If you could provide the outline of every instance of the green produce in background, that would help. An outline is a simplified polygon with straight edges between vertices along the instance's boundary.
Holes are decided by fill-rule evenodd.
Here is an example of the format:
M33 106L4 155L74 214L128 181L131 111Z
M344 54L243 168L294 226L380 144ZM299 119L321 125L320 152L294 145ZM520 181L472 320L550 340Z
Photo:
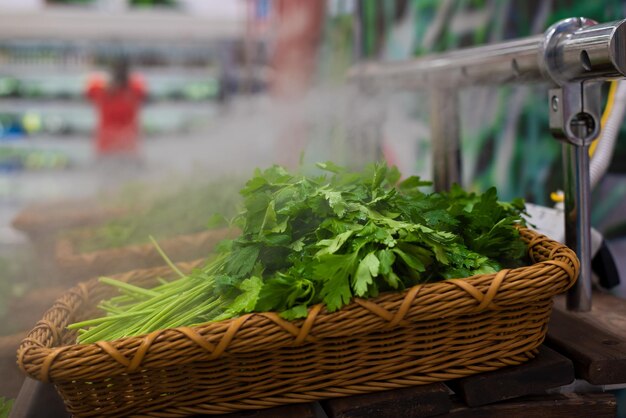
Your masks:
M0 418L8 418L12 407L14 402L15 401L11 399L7 399L3 397L0 397Z
M9 77L5 76L0 78L0 97L11 97L17 95L20 88L20 81L14 77Z
M112 220L96 228L80 228L67 233L67 237L75 242L80 253L149 242L150 236L160 239L202 231L215 226L225 219L229 219L236 215L241 199L238 190L243 182L233 178L222 178L211 182L190 184L181 187L177 190L161 196L135 198L133 206L139 207L135 210L130 210L128 214ZM128 200L134 199L129 195ZM130 189L126 194L130 194Z
M278 166L256 172L241 191L246 209L234 221L242 231L241 237L221 243L220 251L202 267L185 276L162 254L181 278L149 290L108 278L101 280L120 289L122 295L101 303L106 316L71 325L70 329L79 329L79 342L88 343L144 334L155 330L228 319L249 312L276 311L288 319L304 318L312 305L322 303L332 312L346 305L355 297L370 298L387 291L398 291L417 284L495 272L504 267L516 267L523 264L526 248L516 227L523 222L524 204L520 199L509 203L498 202L495 187L482 194L468 193L457 187L446 193L423 193L418 189L431 184L412 176L400 182L400 172L383 164L374 165L361 172L348 172L330 162L317 165L330 174L317 176L293 175Z

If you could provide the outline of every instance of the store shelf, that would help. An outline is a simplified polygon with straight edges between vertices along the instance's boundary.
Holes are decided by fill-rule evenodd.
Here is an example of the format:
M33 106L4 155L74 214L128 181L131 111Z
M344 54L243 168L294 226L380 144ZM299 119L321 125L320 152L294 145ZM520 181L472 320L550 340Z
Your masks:
M9 113L22 113L32 111L51 113L64 113L83 112L87 111L92 112L92 106L87 100L73 101L54 100L8 99L4 99L0 101L0 113L4 112ZM191 101L164 100L147 103L144 107L144 111L155 112L171 112L190 115L203 114L209 111L214 111L215 105L209 101L201 101L195 102Z
M102 66L90 65L45 64L28 64L0 63L0 75L9 75L17 77L22 80L48 80L52 78L74 79L78 78L82 79L87 77L90 73L106 73L106 69ZM204 80L210 77L219 77L219 69L217 66L201 67L196 68L187 66L166 66L152 67L133 65L131 71L136 72L149 79L153 78L157 80L166 79L183 80L187 81Z
M58 10L53 8L34 12L23 12L3 10L0 16L0 40L31 39L82 41L157 41L161 40L171 42L199 41L204 42L208 41L242 37L244 33L244 21L234 17L230 19L220 18L197 17L175 10L132 10L120 12L112 12L88 9L75 9L71 8Z

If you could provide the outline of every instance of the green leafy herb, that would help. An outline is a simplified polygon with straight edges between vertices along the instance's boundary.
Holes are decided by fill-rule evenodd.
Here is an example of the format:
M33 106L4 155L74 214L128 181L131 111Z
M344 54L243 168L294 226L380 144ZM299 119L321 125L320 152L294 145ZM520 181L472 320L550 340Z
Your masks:
M0 397L0 418L8 418L10 413L13 406L14 401L13 399L9 399L2 397Z
M494 272L502 268L521 265L526 248L520 239L517 226L522 223L523 202L519 200L509 203L499 202L494 188L482 194L469 193L456 186L446 193L423 193L420 188L431 184L412 176L399 183L400 172L383 164L375 164L360 172L349 172L328 161L317 166L328 174L318 176L292 175L279 165L257 171L241 191L245 208L234 221L243 231L240 237L222 244L220 255L190 275L143 292L117 284L123 295L101 304L107 313L104 321L96 324L86 322L91 328L81 331L79 341L90 342L180 325L190 325L233 317L249 312L278 311L287 319L304 318L310 305L323 303L329 311L336 311L356 297L375 297L381 292L400 290L417 284ZM84 322L72 328L86 327Z

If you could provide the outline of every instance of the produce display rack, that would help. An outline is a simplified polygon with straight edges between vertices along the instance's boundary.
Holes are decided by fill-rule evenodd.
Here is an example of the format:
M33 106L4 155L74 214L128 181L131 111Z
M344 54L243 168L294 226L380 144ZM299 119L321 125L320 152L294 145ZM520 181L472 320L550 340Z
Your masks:
M221 94L221 64L216 54L217 44L213 42L206 43L192 42L185 44L171 41L160 44L137 41L121 44L117 41L28 40L11 41L0 38L0 113L5 119L12 120L16 131L28 135L34 134L55 135L80 135L86 138L90 137L96 122L94 113L84 94L89 77L95 74L105 74L110 58L122 54L130 58L133 71L143 78L147 86L147 101L143 109L142 124L145 132L149 134L186 132L195 125L202 124L211 119L216 111L216 104Z
M173 40L182 42L207 41L237 37L241 34L245 23L242 19L237 17L214 19L194 16L179 10L118 10L59 6L46 8L42 10L22 11L3 10L0 19L0 39L27 39L88 40L107 40L142 41L148 40L169 42Z
M82 253L77 247L76 242L66 236L57 239L54 250L56 265L58 269L60 278L66 283L75 283L89 277L106 276L139 268L155 267L163 264L163 258L152 243L135 244L117 248L105 249ZM223 228L178 235L161 240L159 245L173 262L188 261L203 257L210 253L218 242L227 238L234 238L239 234L239 230Z
M600 130L600 98L599 81L626 77L626 21L601 24L581 18L559 21L542 35L509 42L421 58L404 64L368 64L352 69L352 78L375 95L375 89L402 88L422 89L428 86L447 86L443 89L431 88L434 160L441 163L434 172L436 188L443 189L460 180L460 150L456 90L468 85L547 81L553 85L549 95L550 111L550 127L556 137L564 142L565 184L566 241L581 259L581 276L566 300L557 298L545 341L534 359L526 363L451 381L312 403L224 415L230 417L319 417L342 418L403 416L408 417L533 416L550 417L573 416L613 417L618 413L615 395L607 391L626 387L626 307L624 302L603 294L591 294L588 147ZM52 386L28 379L15 404L12 417L68 417Z

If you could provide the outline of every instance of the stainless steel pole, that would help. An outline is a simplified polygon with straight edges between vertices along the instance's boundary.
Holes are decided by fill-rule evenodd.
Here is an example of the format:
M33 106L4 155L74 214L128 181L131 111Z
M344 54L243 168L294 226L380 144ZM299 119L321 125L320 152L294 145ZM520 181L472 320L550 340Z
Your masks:
M592 292L591 279L591 251L590 218L590 190L589 167L589 145L578 146L566 143L563 146L563 154L565 185L565 219L566 245L574 250L581 261L579 278L567 294L567 309L577 311L589 311L591 307L591 296ZM584 125L576 129L585 129Z
M461 184L461 156L460 133L460 118L458 102L458 95L456 89L434 88L430 92L430 117L434 187L435 191L446 191L455 183Z

